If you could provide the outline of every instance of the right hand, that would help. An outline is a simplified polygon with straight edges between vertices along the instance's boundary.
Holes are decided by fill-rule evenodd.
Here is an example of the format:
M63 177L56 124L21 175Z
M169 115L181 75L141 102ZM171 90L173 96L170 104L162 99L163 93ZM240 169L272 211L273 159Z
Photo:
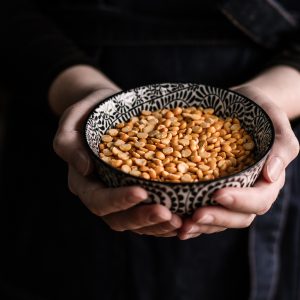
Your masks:
M100 217L115 231L121 231L130 230L140 234L151 235L161 237L169 237L177 235L177 229L181 227L182 223L181 218L176 215L171 213L166 207L158 204L137 205L147 198L147 192L139 186L112 188L108 188L97 178L92 174L93 170L93 163L86 150L83 139L82 131L83 123L91 109L101 100L117 92L117 90L107 89L100 89L93 92L83 99L66 109L61 118L57 132L53 143L55 152L64 160L67 162L69 168L68 181L71 192L79 197L86 207L93 213Z

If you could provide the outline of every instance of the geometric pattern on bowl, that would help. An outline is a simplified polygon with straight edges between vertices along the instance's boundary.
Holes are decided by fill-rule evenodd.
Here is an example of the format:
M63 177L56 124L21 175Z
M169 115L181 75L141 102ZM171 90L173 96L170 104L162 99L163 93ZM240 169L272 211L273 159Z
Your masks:
M143 86L116 94L104 100L95 107L87 118L85 126L85 139L95 161L98 174L103 182L108 186L113 187L136 185L144 187L148 192L149 197L144 203L159 203L168 207L171 211L180 215L189 215L198 207L209 205L215 205L211 199L212 194L217 190L224 187L248 187L253 185L260 173L274 141L274 130L272 122L266 112L254 102L246 97L235 92L221 88L193 83L162 83ZM98 155L100 139L107 131L118 123L128 121L131 117L139 115L143 109L152 111L164 108L174 108L178 106L183 107L197 106L214 108L214 114L222 118L235 117L239 119L243 128L247 130L254 140L255 144L255 155L256 163L236 174L211 180L187 183L178 183L153 181L133 176L114 168L100 159Z

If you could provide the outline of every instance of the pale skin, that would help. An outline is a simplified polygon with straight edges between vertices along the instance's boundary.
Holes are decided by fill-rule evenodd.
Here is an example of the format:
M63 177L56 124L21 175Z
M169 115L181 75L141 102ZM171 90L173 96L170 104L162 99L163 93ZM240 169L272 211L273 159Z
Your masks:
M102 218L112 230L121 231L130 230L139 234L151 235L161 237L177 236L183 240L194 238L202 234L207 234L219 232L229 228L244 228L250 226L256 216L265 214L271 207L285 182L285 169L292 160L299 154L299 144L290 126L289 120L300 116L300 74L293 68L286 66L276 66L258 75L251 80L232 89L251 98L266 110L274 123L276 134L274 146L264 167L262 175L252 188L227 188L219 190L214 194L214 198L221 206L200 208L189 218L183 219L172 213L165 207L158 204L135 206L147 198L147 192L140 187L107 188L101 182L91 175L93 171L93 163L85 148L82 135L82 125L89 111L102 99L121 90L99 71L89 66L79 65L67 69L60 74L51 85L49 92L49 105L55 113L61 116L59 127L54 140L54 148L57 154L68 163L69 171L68 181L71 192L78 196L90 211Z

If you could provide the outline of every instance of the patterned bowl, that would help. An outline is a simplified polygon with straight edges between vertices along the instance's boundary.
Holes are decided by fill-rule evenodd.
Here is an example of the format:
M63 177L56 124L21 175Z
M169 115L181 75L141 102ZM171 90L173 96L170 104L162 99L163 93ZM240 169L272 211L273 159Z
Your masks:
M144 203L159 203L166 206L173 212L179 215L189 215L198 207L209 205L215 205L211 198L212 194L218 189L226 187L247 187L253 185L260 173L274 141L274 130L272 122L264 110L251 100L235 92L220 88L198 84L184 83L164 83L139 87L113 95L100 103L94 108L86 120L85 129L85 137L89 150L95 161L99 177L107 186L114 187L136 185L144 187L148 192L149 197ZM163 108L174 108L178 106L185 107L192 106L213 107L216 115L223 118L230 117L235 117L239 119L242 125L253 137L256 147L255 153L256 163L238 173L232 175L211 180L187 183L161 182L148 180L130 175L109 165L100 159L98 155L98 146L104 133L118 123L128 121L131 117L139 115L142 110L155 110Z

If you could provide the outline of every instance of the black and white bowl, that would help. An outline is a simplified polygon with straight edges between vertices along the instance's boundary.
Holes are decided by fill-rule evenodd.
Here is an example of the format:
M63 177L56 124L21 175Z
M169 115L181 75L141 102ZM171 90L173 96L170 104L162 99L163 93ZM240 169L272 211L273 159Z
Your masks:
M216 190L226 187L248 187L253 185L260 173L274 141L274 130L272 122L264 110L251 100L233 91L215 87L191 83L164 83L139 87L113 95L100 103L94 108L86 120L85 129L85 137L89 150L95 161L99 177L107 186L114 187L136 185L144 187L148 192L149 197L145 203L159 203L168 207L171 211L180 215L189 215L198 207L214 204L211 197ZM152 111L163 108L174 108L178 106L183 107L196 106L213 107L216 115L223 118L230 117L235 117L239 119L242 125L253 137L255 144L255 163L242 171L232 175L211 180L187 183L160 182L148 180L130 175L109 165L100 159L98 154L101 138L107 131L118 123L128 121L131 117L139 115L143 109Z

